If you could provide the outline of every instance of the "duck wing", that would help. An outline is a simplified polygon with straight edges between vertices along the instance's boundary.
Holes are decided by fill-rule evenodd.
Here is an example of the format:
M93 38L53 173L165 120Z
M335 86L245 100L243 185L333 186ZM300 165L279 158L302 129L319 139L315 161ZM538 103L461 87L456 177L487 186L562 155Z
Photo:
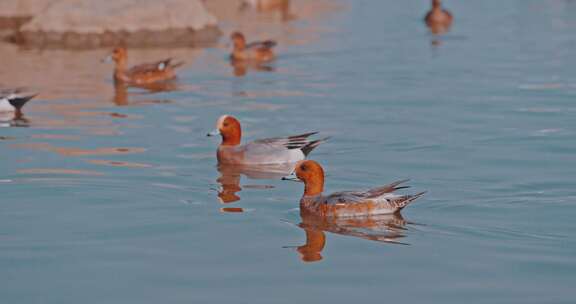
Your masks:
M168 68L175 68L181 66L184 62L180 62L173 64L172 62L173 58L168 58L154 63L141 64L133 67L128 70L128 74L140 74L155 73L166 70Z
M426 192L422 192L411 195L399 195L391 192L387 192L377 196L369 191L346 191L333 193L323 198L326 204L348 204L365 203L369 201L382 204L385 204L387 209L393 209L400 210L421 196Z
M252 144L259 145L263 145L283 148L284 149L292 150L297 149L302 151L306 157L312 150L328 139L328 137L316 140L310 140L309 137L318 133L319 132L310 132L307 133L285 137L279 137L256 140L252 142Z
M398 186L409 181L409 179L403 179L405 180L400 180L386 185L372 188L366 191L365 194L367 197L371 197L371 198L380 196L387 193L391 193L397 190L408 188L410 187L408 186Z
M273 40L267 40L263 41L258 41L252 42L246 45L246 49L270 49L276 46L277 44L277 42Z

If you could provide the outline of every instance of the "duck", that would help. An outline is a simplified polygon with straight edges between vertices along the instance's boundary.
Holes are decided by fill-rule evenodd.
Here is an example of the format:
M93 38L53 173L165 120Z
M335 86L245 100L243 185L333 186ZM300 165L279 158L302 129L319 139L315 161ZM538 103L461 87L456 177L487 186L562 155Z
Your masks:
M21 110L26 103L38 95L35 93L27 93L21 89L8 89L0 91L0 112L5 113L10 113L12 112L21 113Z
M327 195L323 194L324 188L324 171L322 167L318 162L311 160L304 160L296 163L294 173L296 179L290 176L282 178L285 180L297 180L302 181L305 185L304 193L300 200L300 210L322 217L350 217L380 215L397 213L418 198L422 196L425 192L421 192L413 195L401 195L394 193L397 190L408 188L408 186L400 186L409 180L401 180L385 185L361 191L349 191L337 192Z
M292 136L261 139L255 140L242 145L241 143L242 131L241 125L238 119L230 115L222 115L217 121L215 130L207 134L207 136L215 136L220 135L222 139L217 151L217 159L219 164L244 165L250 166L289 163L295 163L306 158L312 151L322 143L329 139L328 137L315 140L308 139L319 132L311 132Z
M432 7L430 11L426 15L424 19L426 24L430 29L433 34L440 34L448 32L451 26L453 21L453 17L451 13L447 10L442 7L441 0L432 0Z
M252 42L247 44L245 37L242 33L238 32L233 32L230 37L233 45L233 50L229 58L233 61L245 61L264 62L268 62L274 59L275 55L272 49L278 44L272 40L258 41Z
M172 63L173 58L169 58L156 62L137 65L129 69L126 68L127 62L127 50L123 47L116 47L108 58L112 59L115 63L115 67L113 76L116 83L120 83L136 85L145 85L175 79L176 75L175 69L183 65L183 62Z

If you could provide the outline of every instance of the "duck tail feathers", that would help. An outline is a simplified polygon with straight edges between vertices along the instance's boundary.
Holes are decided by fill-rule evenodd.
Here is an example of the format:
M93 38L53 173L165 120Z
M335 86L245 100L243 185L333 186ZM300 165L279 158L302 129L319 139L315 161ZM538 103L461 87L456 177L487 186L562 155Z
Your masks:
M330 137L326 137L321 139L311 141L302 147L301 150L304 154L306 157L317 147L321 144L329 139L330 139Z

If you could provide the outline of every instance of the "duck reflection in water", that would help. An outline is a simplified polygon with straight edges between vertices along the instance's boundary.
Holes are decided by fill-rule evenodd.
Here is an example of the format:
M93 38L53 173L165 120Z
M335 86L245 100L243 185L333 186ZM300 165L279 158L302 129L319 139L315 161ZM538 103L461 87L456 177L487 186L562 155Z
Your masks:
M126 106L131 104L146 103L161 103L156 101L131 101L129 97L132 95L128 90L130 86L131 87L142 89L146 91L146 93L140 95L174 91L178 90L178 86L175 80L169 80L171 81L166 81L147 84L139 85L128 85L124 83L118 82L114 82L114 93L113 102L118 106Z
M242 191L241 180L241 176L243 175L250 179L257 180L269 179L273 180L277 180L293 171L295 163L289 163L265 165L242 165L222 164L222 163L217 166L220 175L217 180L221 187L218 190L218 197L222 203L231 203L241 200L237 193ZM262 188L266 189L274 187L270 185L255 186L245 185L244 188Z
M238 60L231 59L230 62L231 68L232 66L233 75L237 77L242 77L246 75L249 71L256 72L274 72L276 71L275 67L268 63L250 61Z
M306 235L306 244L294 247L299 252L302 262L316 262L323 259L322 252L326 243L326 237L325 232L348 236L351 236L373 241L402 245L409 245L400 241L401 238L405 237L406 225L409 224L402 216L399 212L391 214L376 215L363 217L340 218L330 217L322 217L303 210L301 214L302 221L298 226L304 230ZM284 248L294 248L287 246Z

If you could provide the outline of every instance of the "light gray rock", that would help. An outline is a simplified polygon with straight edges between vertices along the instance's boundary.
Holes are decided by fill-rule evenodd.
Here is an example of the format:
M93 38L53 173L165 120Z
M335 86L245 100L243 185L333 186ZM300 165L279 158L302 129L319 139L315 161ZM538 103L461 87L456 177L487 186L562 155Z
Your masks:
M215 42L220 35L216 18L207 11L200 0L51 0L23 0L29 2L37 1L45 5L43 10L35 11L29 5L21 6L21 16L27 12L33 12L34 16L30 21L21 26L13 38L15 42L27 45L48 47L52 46L78 48L88 48L117 45L121 44L129 46L182 45L195 45Z

